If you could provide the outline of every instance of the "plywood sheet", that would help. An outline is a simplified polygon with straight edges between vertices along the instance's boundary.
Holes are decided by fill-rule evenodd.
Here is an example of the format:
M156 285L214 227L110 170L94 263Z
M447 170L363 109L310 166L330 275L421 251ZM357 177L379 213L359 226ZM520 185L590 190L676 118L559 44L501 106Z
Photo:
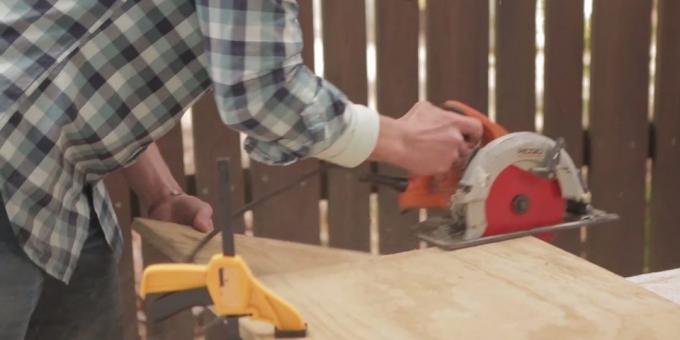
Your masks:
M436 249L426 249L293 273L286 273L264 277L264 283L299 309L309 325L309 337L315 339L616 339L680 339L680 307L606 270L534 238L524 238L451 252L443 252ZM246 322L242 330L246 339L269 339L271 331L263 327L253 328Z
M236 235L237 252L241 254L264 284L299 309L309 326L310 339L561 339L680 339L680 307L606 270L534 238L524 238L450 252L433 249L425 249L386 256L374 257L356 252ZM133 226L149 242L167 254L179 259L183 259L202 235L187 227L141 219L136 219ZM243 318L241 322L241 334L244 339L272 339L273 327ZM215 240L198 256L199 263L220 250L219 240Z

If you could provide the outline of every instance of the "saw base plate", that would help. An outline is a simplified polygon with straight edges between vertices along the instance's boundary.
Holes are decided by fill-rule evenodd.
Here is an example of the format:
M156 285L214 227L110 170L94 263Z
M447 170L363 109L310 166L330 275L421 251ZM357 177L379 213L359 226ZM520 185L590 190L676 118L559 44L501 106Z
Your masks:
M414 226L418 238L442 249L447 250L454 250L527 236L551 232L556 232L583 227L588 227L614 221L620 217L616 214L609 213L599 210L593 209L587 214L580 215L568 214L561 223L544 226L508 233L489 236L468 240L463 239L465 227L456 225L454 221L450 219L439 217L429 219L419 223Z

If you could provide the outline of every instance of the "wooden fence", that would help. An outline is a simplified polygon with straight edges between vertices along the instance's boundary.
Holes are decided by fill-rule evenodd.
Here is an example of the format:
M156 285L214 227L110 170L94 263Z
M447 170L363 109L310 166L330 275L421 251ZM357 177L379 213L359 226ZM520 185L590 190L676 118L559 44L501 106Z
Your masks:
M324 0L321 11L324 75L357 103L368 103L367 29L375 29L377 109L383 114L397 117L407 111L419 97L419 42L424 38L427 53L425 98L436 103L454 98L482 110L494 109L496 120L512 131L535 130L537 112L542 118L544 135L565 137L569 153L578 164L583 166L597 207L620 214L621 220L611 227L560 233L555 244L624 276L680 266L680 207L678 203L680 164L680 21L675 18L680 11L680 2L671 0L593 0L591 23L585 18L583 0L428 0L423 11L416 0L375 0L375 27L367 27L365 0ZM351 173L330 170L321 176L302 182L293 190L253 210L254 235L314 244L321 243L319 200L327 200L328 241L330 246L366 251L370 250L371 196L376 197L379 253L392 253L415 248L419 245L407 228L418 219L418 212L400 213L396 203L396 192L359 182ZM195 176L185 176L182 148L182 134L179 126L158 143L175 176L190 190L212 204L216 203L216 157L230 157L232 161L234 206L238 206L320 165L312 159L289 167L273 167L252 163L246 170L239 167L241 156L238 135L222 125L211 98L204 98L193 107ZM128 189L119 175L112 175L108 180L122 226L127 227L135 209ZM314 68L313 27L314 17L313 0L300 0L300 19L306 43L303 59ZM536 81L536 9L544 10L544 91L537 96ZM401 171L390 166L365 164L355 169L355 173L375 172L404 175ZM656 60L649 59L652 42L656 47ZM490 77L490 59L495 64L495 76ZM131 262L128 250L123 265ZM156 258L145 255L145 262ZM654 90L650 98L650 82Z

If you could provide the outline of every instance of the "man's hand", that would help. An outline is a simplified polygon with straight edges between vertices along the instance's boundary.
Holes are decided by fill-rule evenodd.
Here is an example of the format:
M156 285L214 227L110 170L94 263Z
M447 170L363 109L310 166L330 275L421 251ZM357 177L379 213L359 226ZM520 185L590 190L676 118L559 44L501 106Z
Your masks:
M433 175L442 174L450 170L453 166L463 163L467 158L470 152L479 144L482 134L482 126L478 120L441 109L428 102L419 102L404 116L395 120L381 115L380 130L377 144L371 156L372 160L386 162L403 168L414 175Z
M209 204L195 197L183 193L182 189L172 175L155 144L151 144L143 154L139 156L136 162L122 171L133 190L139 198L141 207L149 217L163 221L172 222L191 226L198 231L207 232L213 229L212 210Z
M210 205L196 197L185 194L165 196L161 201L155 203L148 209L148 216L153 219L172 222L180 224L193 226L197 230L203 232L209 232L214 228L212 219L213 215L213 211Z

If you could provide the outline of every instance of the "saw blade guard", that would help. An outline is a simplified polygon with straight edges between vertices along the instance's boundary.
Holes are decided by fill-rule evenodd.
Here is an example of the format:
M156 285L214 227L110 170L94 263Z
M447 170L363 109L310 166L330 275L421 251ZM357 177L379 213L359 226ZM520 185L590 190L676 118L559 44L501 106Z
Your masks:
M558 182L560 194L563 199L586 204L590 204L590 195L580 176L580 171L576 167L567 152L556 145L556 141L542 135L531 132L518 132L508 134L494 140L482 148L469 163L460 181L456 194L452 197L450 208L453 216L465 224L463 239L468 240L482 237L487 230L488 221L486 208L490 190L500 174L510 166L527 171L545 168L546 156L551 152L560 152L556 162L549 166L553 169L547 174Z

